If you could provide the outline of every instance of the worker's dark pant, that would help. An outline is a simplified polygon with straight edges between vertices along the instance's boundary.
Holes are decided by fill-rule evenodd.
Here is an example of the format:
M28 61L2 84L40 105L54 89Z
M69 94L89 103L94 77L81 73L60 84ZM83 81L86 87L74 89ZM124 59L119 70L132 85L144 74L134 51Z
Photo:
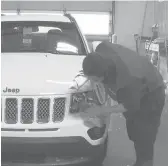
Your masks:
M157 132L160 125L160 122L161 116L165 101L165 89L161 87L150 93L144 96L141 100L141 110L132 115L125 113L124 114L126 121L127 130L129 139L133 141L134 143L136 154L138 166L142 166L145 162L149 161L153 161L154 144L156 139Z

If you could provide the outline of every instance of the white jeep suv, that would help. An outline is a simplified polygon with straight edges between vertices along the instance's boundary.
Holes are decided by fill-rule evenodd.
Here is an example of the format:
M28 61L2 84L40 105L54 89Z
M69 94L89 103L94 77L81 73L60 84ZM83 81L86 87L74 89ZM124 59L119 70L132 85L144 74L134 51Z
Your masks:
M18 165L34 164L38 165L61 165L76 164L93 161L102 162L106 154L107 146L108 127L110 122L110 117L96 117L89 119L82 119L78 114L85 109L78 106L80 101L86 101L91 108L93 104L100 105L99 98L89 82L85 83L80 90L76 91L74 87L82 85L86 78L78 72L82 69L82 62L84 57L88 55L89 49L85 38L82 34L74 18L68 14L63 15L49 16L30 15L1 16L1 47L2 51L1 55L2 65L2 101L1 108L2 113L1 124L2 146L2 165L7 165L12 162Z

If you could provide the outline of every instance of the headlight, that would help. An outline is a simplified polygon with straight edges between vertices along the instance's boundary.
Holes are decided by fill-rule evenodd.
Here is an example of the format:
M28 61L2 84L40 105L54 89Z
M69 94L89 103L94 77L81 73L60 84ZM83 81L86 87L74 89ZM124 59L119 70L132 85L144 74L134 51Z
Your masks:
M99 102L97 97L95 91L90 91L86 92L81 92L73 94L72 94L71 98L70 113L78 113L85 110L86 109L94 105L102 105Z

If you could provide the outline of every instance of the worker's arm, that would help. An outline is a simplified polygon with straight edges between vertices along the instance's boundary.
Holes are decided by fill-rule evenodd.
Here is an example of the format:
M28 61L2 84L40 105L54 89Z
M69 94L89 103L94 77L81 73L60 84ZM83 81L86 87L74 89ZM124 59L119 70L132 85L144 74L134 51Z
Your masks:
M80 112L80 116L84 118L98 116L107 116L113 113L123 113L127 111L136 111L140 109L140 98L139 91L137 89L133 88L129 89L130 88L124 88L119 90L116 97L119 104L118 105L110 106L103 105L101 106L95 106L88 108L86 108L84 112Z
M136 111L140 109L140 105L141 99L143 95L145 86L143 84L141 79L137 78L132 78L132 79L131 83L127 86L118 90L116 94L113 94L115 93L109 91L108 93L110 97L114 100L118 102L118 105L112 106L111 107L107 106L102 106L101 109L101 114L106 113L123 113L127 111Z
M130 85L118 90L116 95L111 93L108 94L114 99L115 97L116 99L119 104L114 106L106 106L106 105L90 107L91 108L86 108L85 111L80 113L80 116L87 117L99 116L104 115L108 115L112 113L123 113L127 111L136 111L140 109L140 102L142 94L142 84L141 80L135 78Z
M104 106L106 105L100 106L95 106L88 108L84 111L79 113L79 116L86 119L91 117L95 117L98 116L96 117L103 116L109 116L113 113L122 113L126 111L126 110L123 106L122 104L118 104L120 105L110 106Z
M106 105L96 106L86 109L87 110L83 112L83 116L85 114L88 114L88 116L95 116L108 115L112 113L122 113L126 111L126 110L123 105L122 102L121 104L115 105L114 106ZM106 93L107 94L115 101L117 101L117 97L116 94L109 90L109 88L105 85L104 85ZM108 96L107 99L108 101Z

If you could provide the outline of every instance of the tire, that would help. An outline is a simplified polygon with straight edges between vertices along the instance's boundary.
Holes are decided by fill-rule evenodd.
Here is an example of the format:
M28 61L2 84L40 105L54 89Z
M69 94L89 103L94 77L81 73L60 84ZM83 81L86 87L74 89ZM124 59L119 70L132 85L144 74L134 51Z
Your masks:
M102 147L98 153L100 153L93 159L92 163L92 166L102 166L103 163L107 155L108 145L108 135L105 141L103 145L102 143Z

